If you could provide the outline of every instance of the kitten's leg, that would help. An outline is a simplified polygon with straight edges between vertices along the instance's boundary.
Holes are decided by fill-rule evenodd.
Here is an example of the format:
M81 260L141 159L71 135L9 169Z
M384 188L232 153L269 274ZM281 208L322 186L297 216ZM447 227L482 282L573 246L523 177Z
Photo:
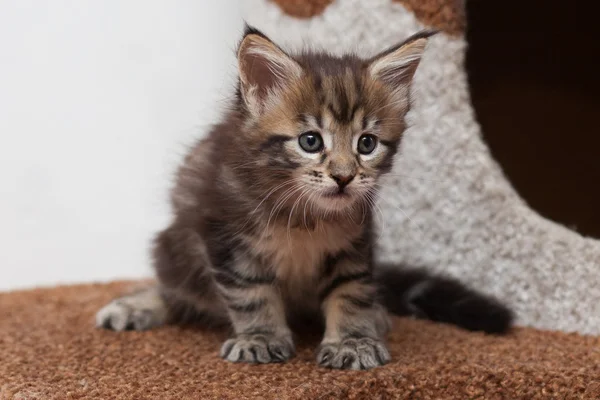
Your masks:
M195 323L200 322L207 326L223 326L229 323L223 304L216 300L198 295L189 295L180 290L173 290L157 285L117 298L98 311L96 315L96 326L118 331L129 330L147 330L168 323Z
M168 314L167 306L158 286L153 286L116 299L111 302L96 313L96 326L118 331L129 330L146 330L161 325L166 322Z
M96 325L118 331L128 329L140 330L149 329L170 322L201 322L220 325L228 322L227 312L222 300L218 295L210 270L203 240L195 230L176 222L157 236L154 245L154 265L159 285L114 300L98 312L96 318Z
M215 273L215 279L218 284L225 299L229 315L233 325L235 336L227 340L222 346L220 354L224 359L234 362L268 363L285 361L294 355L294 348L291 332L287 325L283 302L277 288L274 284L274 276L269 273L265 273L258 261L247 259L247 254L237 257L233 253L233 262L228 265L218 269Z
M322 307L326 321L326 328L324 337L317 353L317 362L323 366L342 369L367 369L382 365L390 361L390 355L383 341L384 336L388 329L389 324L386 311L376 301L376 294L377 290L373 282L370 269L366 264L351 258L342 256L335 261L334 272L321 288Z
M157 237L154 244L154 268L158 279L161 284L163 294L169 309L169 321L185 323L194 322L201 322L205 325L220 325L229 323L227 311L222 298L218 293L211 270L205 242L202 236L185 222L175 221L171 226L160 233Z

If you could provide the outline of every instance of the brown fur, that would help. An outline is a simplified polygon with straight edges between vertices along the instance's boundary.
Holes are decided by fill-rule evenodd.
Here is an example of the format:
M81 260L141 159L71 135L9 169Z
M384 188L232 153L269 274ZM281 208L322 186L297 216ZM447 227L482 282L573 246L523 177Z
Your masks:
M308 315L325 322L325 334L317 359L323 365L338 368L370 368L388 362L389 354L382 342L387 326L386 311L379 304L373 276L371 228L371 212L378 177L388 171L405 127L404 118L408 110L409 85L428 36L421 34L371 60L364 60L354 55L337 58L324 53L307 53L289 56L258 31L249 29L239 47L240 81L237 100L225 118L191 149L178 173L172 195L174 216L172 224L157 236L154 251L155 269L160 283L162 304L180 313L171 313L170 317L197 316L231 323L235 335L222 346L221 355L231 361L269 362L286 360L294 353L290 327L298 317ZM303 150L298 139L304 132L314 132L323 138L324 147L317 154ZM372 154L358 152L358 140L363 134L371 135L376 144ZM110 318L100 323L110 327Z

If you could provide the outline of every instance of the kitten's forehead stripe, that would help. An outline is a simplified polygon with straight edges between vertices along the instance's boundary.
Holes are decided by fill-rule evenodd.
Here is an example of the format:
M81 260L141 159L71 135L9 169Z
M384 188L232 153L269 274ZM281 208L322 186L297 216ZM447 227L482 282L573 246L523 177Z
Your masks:
M343 119L342 115L340 114L339 109L336 109L332 103L328 103L330 104L327 104L327 108L329 111L337 121L342 121Z
M337 121L343 124L348 124L352 122L357 111L362 105L362 99L361 86L359 82L360 76L356 74L352 70L347 68L342 76L331 76L326 78L324 89L328 109Z
M318 127L322 129L323 128L322 119L322 115L319 111L315 117L316 121Z
M316 91L319 92L322 90L322 79L321 75L317 73L317 74L314 75L313 79L313 83Z
M354 120L357 112L360 108L361 107L359 103L357 103L352 107L349 118L349 122L355 121Z

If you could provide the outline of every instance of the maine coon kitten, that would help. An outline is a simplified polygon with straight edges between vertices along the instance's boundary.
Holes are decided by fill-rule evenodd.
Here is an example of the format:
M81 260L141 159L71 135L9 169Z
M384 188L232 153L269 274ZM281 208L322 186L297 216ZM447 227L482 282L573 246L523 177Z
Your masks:
M166 323L197 320L231 325L235 334L222 345L221 357L234 362L282 362L295 354L291 328L301 320L321 325L324 332L316 359L320 365L336 368L367 369L384 364L391 359L383 340L388 327L388 313L408 314L456 324L468 329L502 333L510 326L511 314L504 306L449 279L428 276L423 272L373 264L372 207L379 177L390 170L405 127L405 116L409 108L409 88L430 34L422 32L369 60L349 54L342 57L310 52L290 56L256 29L247 28L238 50L239 80L236 102L220 124L192 148L178 174L172 196L174 215L171 225L157 236L154 246L154 265L159 285L115 300L97 313L97 325L116 330L146 329Z

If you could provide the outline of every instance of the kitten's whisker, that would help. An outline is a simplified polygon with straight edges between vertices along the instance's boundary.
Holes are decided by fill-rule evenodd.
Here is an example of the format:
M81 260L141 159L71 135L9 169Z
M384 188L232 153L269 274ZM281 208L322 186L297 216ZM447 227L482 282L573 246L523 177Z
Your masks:
M366 208L363 200L361 199L360 203L361 207L361 215L362 213L361 223L359 224L363 225L365 220L366 214Z
M372 208L377 212L379 212L381 223L381 229L377 240L378 242L381 238L385 229L385 219L382 211L380 207L377 205L375 197L376 193L369 192L365 198L368 199L369 202Z
M281 203L281 207L279 207L275 216L276 220L279 216L279 214L283 208L283 205L299 191L302 190L302 186L298 187L296 187L296 189L289 194ZM291 237L290 232L289 222L290 224L290 218L288 218L288 224L287 229L288 239L292 238ZM297 198L294 202L290 211L290 217L297 200ZM287 240L289 241L287 242L291 244L291 240Z
M254 210L250 212L248 217L244 222L242 226L233 234L237 235L242 232L244 228L245 228L252 218L253 216L260 207L267 199L270 196L276 191L286 186L286 185L294 183L295 179L289 179L271 189L267 195L263 198L255 208Z
M261 243L263 239L267 236L269 231L271 218L272 218L275 211L279 205L283 197L289 192L295 189L296 185L295 185L290 188L286 189L276 200L274 204L271 208L267 222L259 240L259 243ZM298 183L295 180L294 183Z
M273 216L273 215L276 211L275 219L277 219L279 214L280 209L281 209L287 200L297 191L298 191L298 186L296 185L289 189L288 189L279 197L271 211L269 218L267 222L267 230L269 227L270 221Z
M272 193L282 188L287 185L295 182L295 179L291 179L289 180L284 182L276 186L263 198L252 212L251 214L253 214L266 200Z
M389 107L397 106L398 105L402 103L406 102L406 98L402 98L402 99L394 101L395 102L390 102L380 107L374 111L373 110L372 114L376 114L380 111Z
M294 210L297 205L301 200L305 193L309 191L305 188L309 185L305 184L301 186L302 192L298 198L295 201L292 206L289 214L287 227L288 243L291 247L291 221L294 211Z
M308 228L306 218L306 210L307 206L311 201L315 194L315 193L316 192L312 191L307 199L304 204L303 219L305 228L309 234L309 235L312 239L312 234L310 229Z
M278 218L280 213L285 205L286 202L295 195L298 191L302 190L302 187L297 186L294 190L287 195L280 204L280 205L275 216L275 220L276 219Z
M355 211L354 204L353 204L345 210L347 216L354 225L355 223L353 216L353 215Z
M238 164L230 169L234 171L248 166L255 166L257 165L257 161L256 160L252 160L252 161L240 164Z
M389 199L383 196L381 192L377 193L379 194L378 198L379 198L402 213L408 219L410 223L414 223L412 219L410 217L406 212L406 211L396 204Z
M315 225L314 230L317 231L319 225L320 219L318 218L316 218L314 209L315 203L314 198L311 203L309 211L313 218ZM315 195L314 197L320 196L317 191L316 193L315 191ZM321 211L319 209L319 216L321 215Z

